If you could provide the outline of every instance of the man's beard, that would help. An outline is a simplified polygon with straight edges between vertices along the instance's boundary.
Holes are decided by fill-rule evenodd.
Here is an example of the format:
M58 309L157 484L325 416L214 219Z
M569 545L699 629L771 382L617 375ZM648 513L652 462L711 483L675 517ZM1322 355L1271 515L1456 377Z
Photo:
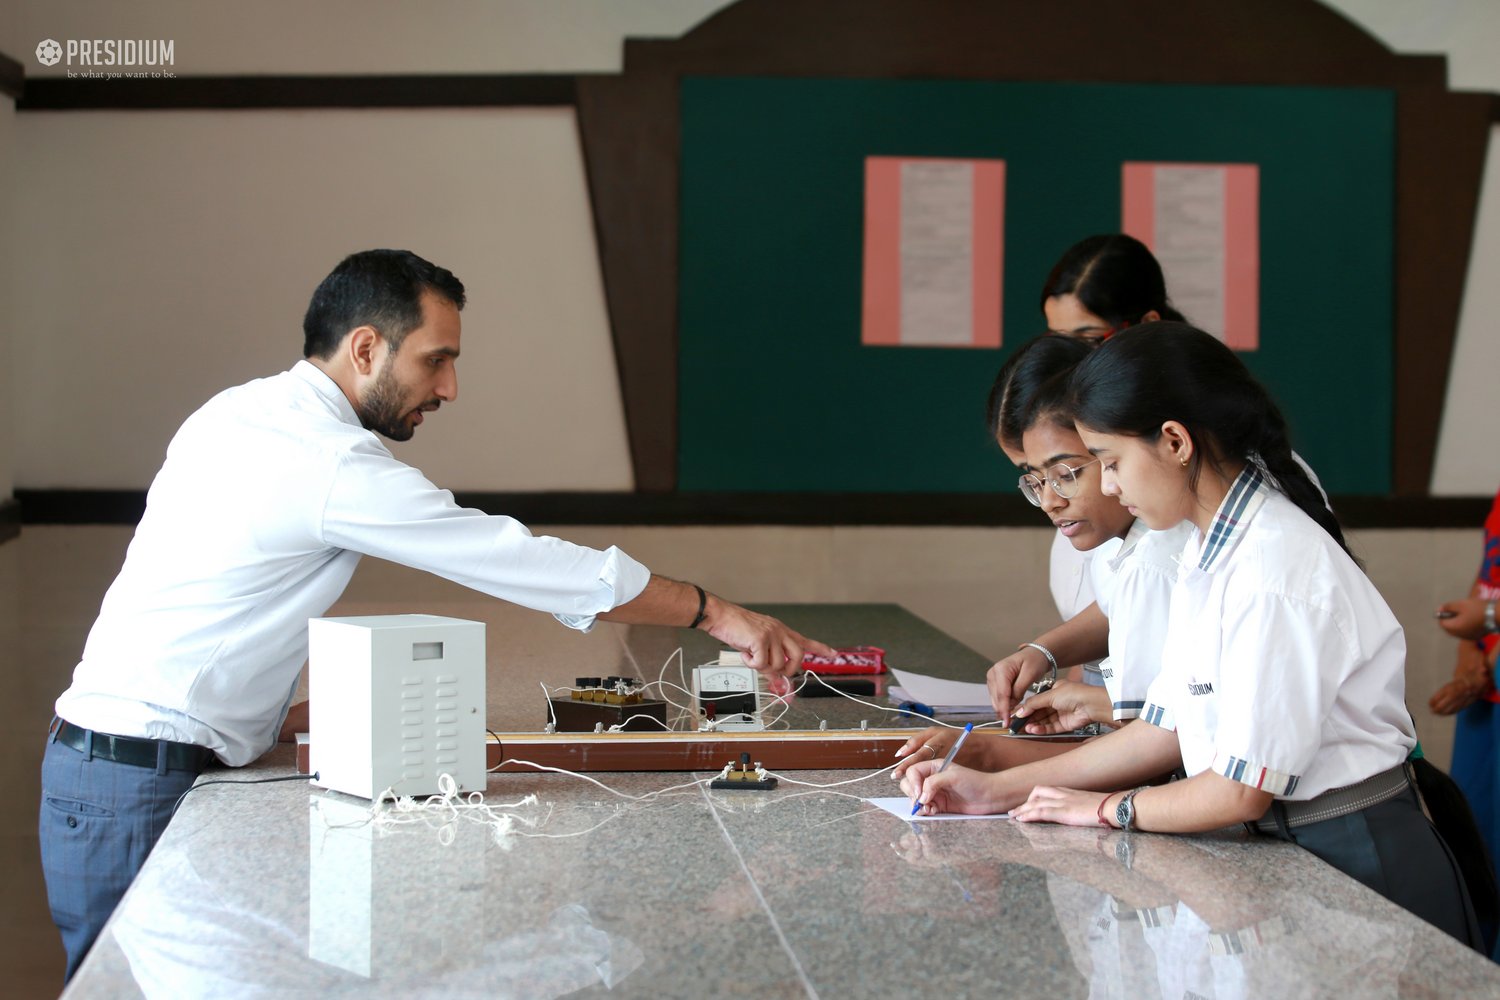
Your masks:
M409 410L404 410L401 391L393 372L394 354L390 354L373 384L361 399L358 413L362 426L394 441L405 441L412 438L415 427L404 419Z

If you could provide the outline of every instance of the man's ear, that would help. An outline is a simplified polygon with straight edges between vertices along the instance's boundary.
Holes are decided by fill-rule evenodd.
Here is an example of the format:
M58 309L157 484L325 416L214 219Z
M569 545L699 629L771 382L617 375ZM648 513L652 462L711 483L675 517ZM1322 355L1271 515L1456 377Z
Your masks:
M380 347L384 342L376 328L366 325L355 328L347 336L347 353L352 367L359 375L368 376L375 370Z

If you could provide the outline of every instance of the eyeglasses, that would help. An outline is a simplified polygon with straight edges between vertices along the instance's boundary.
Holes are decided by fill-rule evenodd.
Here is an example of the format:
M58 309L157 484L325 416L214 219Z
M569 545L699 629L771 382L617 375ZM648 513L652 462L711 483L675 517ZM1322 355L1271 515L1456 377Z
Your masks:
M1018 485L1022 493L1031 504L1038 507L1042 506L1042 489L1044 484L1051 489L1056 496L1065 499L1073 498L1077 490L1079 472L1102 459L1096 458L1075 467L1070 467L1062 463L1056 464L1045 470L1043 479L1032 473L1023 474L1019 479Z

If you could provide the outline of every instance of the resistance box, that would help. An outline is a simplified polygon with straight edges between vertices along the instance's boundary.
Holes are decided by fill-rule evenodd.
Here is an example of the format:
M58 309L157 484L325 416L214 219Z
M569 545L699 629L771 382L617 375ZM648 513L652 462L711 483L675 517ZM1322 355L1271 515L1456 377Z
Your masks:
M666 702L647 699L643 683L632 677L578 677L568 698L550 697L548 722L554 722L558 732L592 732L601 726L606 731L618 725L624 732L668 730Z

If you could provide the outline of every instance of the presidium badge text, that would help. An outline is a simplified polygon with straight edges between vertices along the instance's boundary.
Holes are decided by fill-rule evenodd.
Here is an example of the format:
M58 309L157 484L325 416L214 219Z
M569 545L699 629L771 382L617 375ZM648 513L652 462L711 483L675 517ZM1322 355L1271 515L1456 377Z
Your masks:
M38 62L46 68L65 63L68 77L108 79L133 78L175 78L175 73L169 69L175 65L175 39L69 39L63 42L48 38L37 44L35 54Z

